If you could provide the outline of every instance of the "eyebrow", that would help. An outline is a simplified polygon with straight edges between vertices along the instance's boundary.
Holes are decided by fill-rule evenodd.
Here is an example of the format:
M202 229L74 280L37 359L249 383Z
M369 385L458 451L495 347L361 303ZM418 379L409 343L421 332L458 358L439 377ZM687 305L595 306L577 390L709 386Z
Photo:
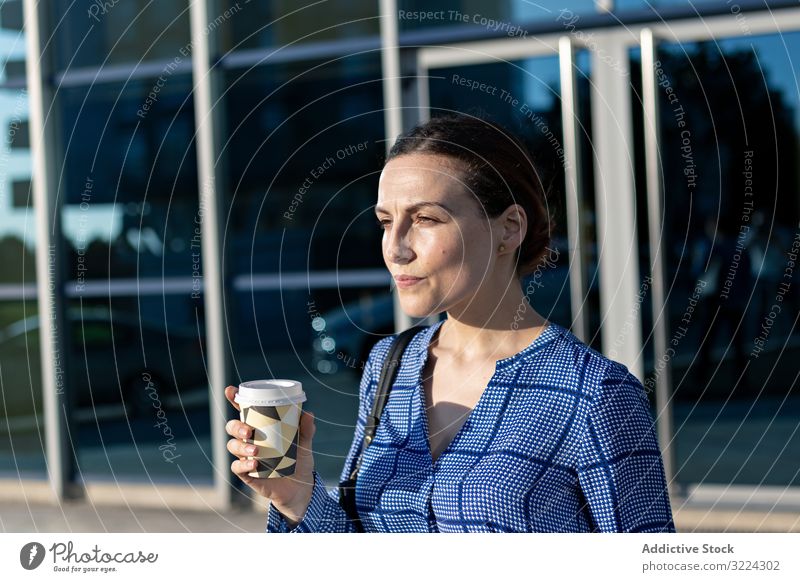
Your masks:
M437 202L425 201L421 201L408 206L405 210L410 212L426 207L436 207L441 208L450 214L452 214L452 210L445 205L441 203ZM375 213L384 212L388 213L386 209L376 205L375 209Z

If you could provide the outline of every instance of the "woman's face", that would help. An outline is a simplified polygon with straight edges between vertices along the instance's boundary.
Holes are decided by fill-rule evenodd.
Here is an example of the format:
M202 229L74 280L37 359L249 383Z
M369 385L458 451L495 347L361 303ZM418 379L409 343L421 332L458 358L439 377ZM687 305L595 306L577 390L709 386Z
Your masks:
M393 159L386 164L380 177L376 215L383 228L382 250L385 263L395 280L402 309L409 316L422 317L454 309L466 309L481 287L495 283L496 248L500 243L503 228L484 213L481 205L462 182L462 175L457 162L443 156L427 154L406 154ZM421 277L419 281L410 285L397 281L399 276Z

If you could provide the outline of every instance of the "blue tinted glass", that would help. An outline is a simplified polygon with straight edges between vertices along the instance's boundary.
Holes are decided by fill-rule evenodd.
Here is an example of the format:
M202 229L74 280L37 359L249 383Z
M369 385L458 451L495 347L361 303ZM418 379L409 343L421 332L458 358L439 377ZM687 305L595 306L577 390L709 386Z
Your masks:
M326 64L310 62L229 73L227 103L229 186L232 197L231 223L232 267L235 273L273 273L278 271L280 262L284 271L373 268L381 264L379 233L368 210L375 203L378 176L384 151L379 58L374 54L367 57L351 57Z
M797 369L793 346L799 344L795 316L800 306L800 296L791 284L791 253L800 247L798 190L800 186L796 166L800 113L795 56L800 48L800 33L661 45L658 53L661 147L666 205L664 218L670 338L668 352L656 355L658 366L649 365L649 382L668 364L673 368L673 399L678 478L682 483L728 483L788 486L800 484L794 460L800 453L800 440L795 429L800 402L796 394Z
M13 0L0 3L0 80L5 85L0 91L0 167L0 261L4 267L0 271L0 471L16 478L20 476L42 478L45 474L43 408L38 324L37 315L35 257L36 244L34 214L31 186L32 164L29 134L29 111L28 96L25 90L25 40L21 0Z
M70 301L66 309L70 358L68 362L69 388L74 399L76 430L72 439L77 445L78 468L83 477L92 480L105 480L116 477L179 482L210 483L212 474L208 382L203 357L202 303L191 298L190 294L136 292L134 287L129 296L83 297Z
M332 483L338 479L343 459L351 441L357 406L357 391L363 364L374 342L394 330L394 313L388 275L381 254L381 237L373 209L376 203L378 179L385 150L380 58L374 53L366 56L263 67L244 72L235 70L227 74L225 160L227 170L225 256L231 275L229 320L231 324L236 369L244 380L261 377L266 373L301 380L308 395L308 407L318 415L315 456L320 472Z
M207 378L202 346L204 330L200 236L196 230L201 221L194 142L194 119L190 77L167 71L157 78L127 83L103 84L60 90L58 103L63 119L60 148L64 157L59 191L65 252L61 260L67 280L66 293L69 299L65 312L66 386L75 406L77 452L80 474L96 480L114 476L211 481Z
M284 0L272 0L268 2L245 2L241 0L226 0L222 3L230 16L222 21L220 39L223 52L262 47L288 47L299 44L352 39L359 37L380 35L378 10L379 2L368 0L342 1L338 0L300 2Z
M194 232L194 218L198 211L197 167L193 140L194 122L190 77L166 74L158 78L122 84L105 84L62 90L60 104L63 116L71 122L63 126L62 140L65 160L62 179L63 213L63 231L71 254L69 278L101 279L109 277L162 276L191 276L192 266L190 245ZM82 274L76 270L79 263L87 268Z
M172 58L179 55L180 49L187 46L190 40L188 0L159 0L155 2L144 0L56 0L50 4L49 22L56 23L53 27L55 46L56 67L60 70L69 70L82 67L156 60Z
M614 8L615 12L620 12L637 9L653 9L677 7L683 7L691 9L696 6L697 8L704 6L724 4L718 0L614 0ZM737 12L741 9L735 2L728 3L732 10Z

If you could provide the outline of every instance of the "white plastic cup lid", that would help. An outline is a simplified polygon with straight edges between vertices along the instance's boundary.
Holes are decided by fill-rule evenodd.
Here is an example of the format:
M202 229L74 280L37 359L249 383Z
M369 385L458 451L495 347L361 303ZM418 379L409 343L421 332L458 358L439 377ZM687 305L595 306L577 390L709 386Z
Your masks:
M268 379L244 382L239 385L239 390L233 400L241 405L252 406L281 406L299 403L306 401L306 396L299 381L284 379Z

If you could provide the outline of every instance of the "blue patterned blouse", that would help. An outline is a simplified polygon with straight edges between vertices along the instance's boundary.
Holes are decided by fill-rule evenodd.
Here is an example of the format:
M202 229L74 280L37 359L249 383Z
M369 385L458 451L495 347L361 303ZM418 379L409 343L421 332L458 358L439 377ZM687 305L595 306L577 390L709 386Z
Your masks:
M459 431L434 463L429 449L422 377L430 342L443 320L418 332L408 345L372 444L367 448L357 482L356 503L366 532L675 532L661 457L644 388L623 364L610 360L586 345L566 329L552 322L528 347L513 356L497 361L491 380ZM301 522L289 529L283 515L270 503L267 532L350 532L354 531L338 501L338 489L328 490L315 470L312 500ZM354 465L382 363L395 336L381 339L371 350L361 381L359 413L354 438L339 481L347 478Z

